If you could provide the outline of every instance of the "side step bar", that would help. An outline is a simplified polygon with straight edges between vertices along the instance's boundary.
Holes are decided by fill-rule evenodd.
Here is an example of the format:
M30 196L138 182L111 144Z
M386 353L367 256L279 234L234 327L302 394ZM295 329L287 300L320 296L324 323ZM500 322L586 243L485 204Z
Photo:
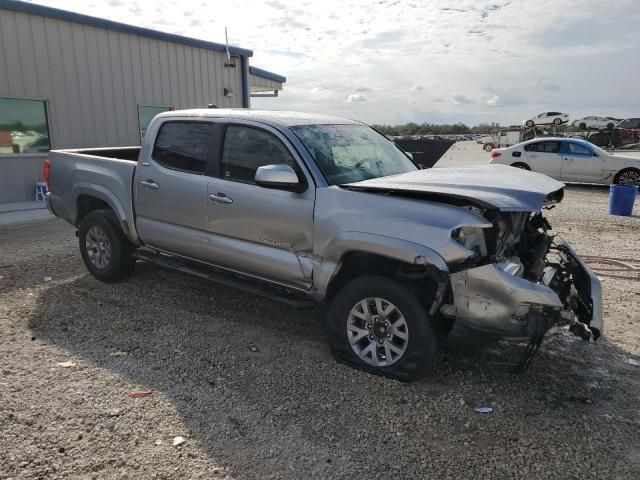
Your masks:
M241 290L287 304L296 308L317 308L318 304L308 298L301 293L283 287L279 288L229 272L209 266L202 266L177 257L142 248L136 251L133 256L137 259L157 266L164 269L184 273Z

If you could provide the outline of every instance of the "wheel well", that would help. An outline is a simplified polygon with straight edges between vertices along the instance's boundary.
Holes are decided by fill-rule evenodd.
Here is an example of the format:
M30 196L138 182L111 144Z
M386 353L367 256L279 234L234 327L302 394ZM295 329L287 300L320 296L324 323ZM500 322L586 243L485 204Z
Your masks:
M512 167L521 168L523 168L527 170L531 170L530 166L527 164L523 162L515 162L511 164Z
M639 169L632 167L628 167L624 168L617 173L614 178L614 183L618 183L619 179L620 176L625 172L631 171L640 172L640 169Z
M103 200L89 195L81 195L77 198L76 205L76 226L78 226L86 215L92 211L97 210L101 210L105 209L113 211L109 204Z
M426 308L430 308L437 291L439 282L445 281L445 274L433 266L415 265L379 255L365 252L348 252L342 258L338 273L332 280L327 289L326 299L329 303L340 289L350 281L357 277L365 275L374 275L395 278L413 290L420 301L424 301Z

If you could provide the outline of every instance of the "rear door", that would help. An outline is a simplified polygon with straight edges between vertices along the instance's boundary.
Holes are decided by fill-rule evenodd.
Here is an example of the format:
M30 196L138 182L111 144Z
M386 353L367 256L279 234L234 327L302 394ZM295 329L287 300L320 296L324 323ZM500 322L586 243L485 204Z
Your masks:
M586 146L576 142L566 141L561 141L562 171L562 175L561 179L564 181L581 181L602 182L605 176L604 167L605 159L599 156Z
M306 289L310 287L312 268L311 258L313 231L313 214L315 198L315 189L313 181L290 143L283 134L271 127L256 122L242 121L229 121L221 124L219 157L217 178L209 178L207 207L209 239L209 259L211 263L280 283ZM300 180L307 186L302 193L259 187L254 181L256 170L260 165L288 163L295 169Z
M558 179L561 175L562 165L562 159L560 155L560 141L556 140L544 140L530 143L523 146L525 152L526 162L533 171L539 172Z
M204 121L170 120L160 125L151 153L137 168L134 183L135 206L137 217L136 222L138 233L145 244L177 254L202 260L207 260L207 191L208 179L205 175L210 164L211 146L213 139L213 123Z

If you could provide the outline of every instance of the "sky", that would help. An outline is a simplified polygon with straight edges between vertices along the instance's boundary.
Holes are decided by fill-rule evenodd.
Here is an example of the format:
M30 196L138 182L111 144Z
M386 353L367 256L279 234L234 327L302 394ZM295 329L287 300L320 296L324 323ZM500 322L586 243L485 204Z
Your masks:
M286 76L287 81L278 98L251 99L253 108L294 110L338 115L370 123L396 124L410 122L448 123L461 122L471 125L486 122L513 124L547 110L568 113L572 119L594 115L621 117L640 116L640 0L492 0L314 0L230 0L39 0L35 3L140 26L221 43L225 42L224 27L228 26L230 44L253 50L252 65Z

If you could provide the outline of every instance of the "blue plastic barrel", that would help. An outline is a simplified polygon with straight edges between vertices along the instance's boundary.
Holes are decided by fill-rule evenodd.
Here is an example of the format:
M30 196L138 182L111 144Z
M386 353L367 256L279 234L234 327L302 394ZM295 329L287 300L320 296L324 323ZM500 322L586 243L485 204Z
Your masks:
M608 212L610 215L627 216L631 216L638 189L639 188L633 185L611 184L610 188L609 205Z

